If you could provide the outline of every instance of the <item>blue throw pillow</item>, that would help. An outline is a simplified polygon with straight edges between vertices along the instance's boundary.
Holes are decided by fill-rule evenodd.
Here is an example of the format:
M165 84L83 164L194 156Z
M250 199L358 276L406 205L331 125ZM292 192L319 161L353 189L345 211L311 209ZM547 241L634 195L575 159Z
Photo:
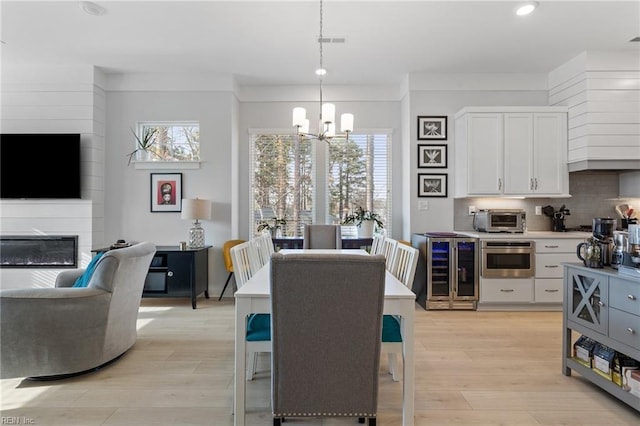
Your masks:
M98 262L105 252L100 252L95 255L90 262L82 275L77 279L72 287L87 287L92 276L96 266Z

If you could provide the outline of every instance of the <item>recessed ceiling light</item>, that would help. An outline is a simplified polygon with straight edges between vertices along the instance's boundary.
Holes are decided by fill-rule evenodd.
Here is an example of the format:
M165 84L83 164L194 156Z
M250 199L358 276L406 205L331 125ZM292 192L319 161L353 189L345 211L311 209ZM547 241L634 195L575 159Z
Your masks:
M322 68L318 68L320 69L316 69L315 74L319 76L326 75L327 72L326 69Z
M93 2L87 1L80 1L79 4L80 8L86 13L93 16L99 16L103 15L106 11L107 10L103 7Z
M521 16L527 15L534 11L537 7L539 3L536 1L532 1L530 2L524 3L518 6L516 10L516 15Z

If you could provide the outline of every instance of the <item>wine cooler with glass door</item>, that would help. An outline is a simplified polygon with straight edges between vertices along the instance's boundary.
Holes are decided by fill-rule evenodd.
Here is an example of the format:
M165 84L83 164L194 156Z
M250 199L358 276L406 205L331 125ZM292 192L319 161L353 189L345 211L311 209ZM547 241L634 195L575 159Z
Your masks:
M433 233L413 234L411 240L412 246L419 250L419 258L412 290L416 295L416 300L424 309L466 309L473 310L477 309L479 279L478 246L478 239L454 233L434 232Z

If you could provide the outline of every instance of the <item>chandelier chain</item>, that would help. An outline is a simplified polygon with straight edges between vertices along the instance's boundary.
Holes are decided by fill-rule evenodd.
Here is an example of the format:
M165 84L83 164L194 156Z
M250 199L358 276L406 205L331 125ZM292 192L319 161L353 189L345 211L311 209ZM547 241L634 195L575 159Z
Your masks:
M319 81L320 103L320 119L322 119L322 112L321 114L323 100L322 91L322 75L324 71L323 64L323 2L324 1L320 0L320 9L319 32L319 50L320 58Z
M302 107L295 107L293 110L293 126L295 127L298 137L315 139L329 143L333 138L337 138L349 140L349 135L353 130L354 116L350 113L345 113L341 115L341 134L336 134L335 105L331 103L324 104L323 93L323 82L324 64L323 50L324 40L323 26L324 20L324 7L323 0L320 0L319 10L320 14L319 25L319 55L320 67L317 73L319 80L319 107L318 134L309 133L309 121L306 117L306 110Z

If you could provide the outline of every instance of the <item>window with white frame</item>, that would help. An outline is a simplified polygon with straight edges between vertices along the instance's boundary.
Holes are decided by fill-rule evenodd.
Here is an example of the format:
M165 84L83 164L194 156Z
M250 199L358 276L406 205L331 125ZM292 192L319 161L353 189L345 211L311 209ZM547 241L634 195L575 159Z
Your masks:
M390 136L386 134L351 134L349 140L343 140L332 141L329 146L329 157L328 196L329 218L335 225L342 222L346 216L354 212L358 207L378 214L388 231L390 227L391 207L390 186L391 182L390 155Z
M136 136L137 142L136 149L140 150L140 142L148 144L148 148L144 149L148 154L146 159L153 161L200 161L199 121L182 121L180 122L142 122L138 123Z
M251 135L250 166L250 203L252 210L250 217L250 229L254 234L268 228L274 235L301 237L303 225L313 223L314 213L320 211L328 212L327 222L338 224L358 207L378 213L389 233L391 209L390 184L391 180L390 135L385 133L375 134L351 134L349 140L332 140L328 146L328 166L321 169L317 167L314 154L314 144L327 144L320 141L301 138L290 134L268 134L263 132ZM326 200L316 198L314 182L327 182Z

